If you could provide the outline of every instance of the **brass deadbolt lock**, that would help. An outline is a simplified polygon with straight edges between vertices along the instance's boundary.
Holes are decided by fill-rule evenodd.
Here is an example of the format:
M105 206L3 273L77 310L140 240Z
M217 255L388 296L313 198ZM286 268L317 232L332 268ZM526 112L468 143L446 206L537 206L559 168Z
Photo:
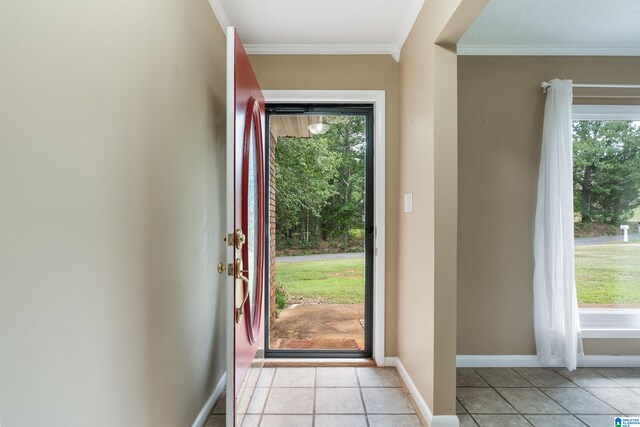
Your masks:
M243 233L241 229L237 229L235 233L235 243L236 249L240 250L246 242L246 237L244 233Z

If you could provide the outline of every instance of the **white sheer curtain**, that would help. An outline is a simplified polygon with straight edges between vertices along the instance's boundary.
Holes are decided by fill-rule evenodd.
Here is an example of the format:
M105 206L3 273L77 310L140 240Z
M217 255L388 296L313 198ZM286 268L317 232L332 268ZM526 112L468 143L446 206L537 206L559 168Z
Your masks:
M534 274L534 317L535 333L538 357L545 366L564 366L571 370L576 369L578 354L582 353L574 270L574 238L572 162L572 80L552 80L548 89L545 107L541 157L539 172L534 244L535 269Z

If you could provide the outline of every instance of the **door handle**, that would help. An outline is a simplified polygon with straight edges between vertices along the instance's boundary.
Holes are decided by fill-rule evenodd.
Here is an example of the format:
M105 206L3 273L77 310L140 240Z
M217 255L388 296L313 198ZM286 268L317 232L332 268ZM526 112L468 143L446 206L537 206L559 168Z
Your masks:
M238 324L244 314L244 306L248 299L249 295L249 280L243 273L243 262L241 258L237 258L235 262L235 280L241 280L243 285L243 289L244 297L242 302L239 307L236 307L235 314L235 320Z
M235 233L235 243L236 249L241 250L243 246L246 242L246 237L245 235L240 228L238 228Z

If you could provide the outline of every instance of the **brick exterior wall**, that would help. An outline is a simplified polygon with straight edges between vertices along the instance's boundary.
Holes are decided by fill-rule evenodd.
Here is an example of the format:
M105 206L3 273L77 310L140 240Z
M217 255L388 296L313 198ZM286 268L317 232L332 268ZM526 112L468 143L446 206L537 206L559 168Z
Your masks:
M275 180L275 151L276 139L271 137L269 139L269 227L269 253L270 257L269 262L269 287L270 301L269 305L270 309L270 324L274 324L276 313L275 288L275 268L276 246L276 209Z

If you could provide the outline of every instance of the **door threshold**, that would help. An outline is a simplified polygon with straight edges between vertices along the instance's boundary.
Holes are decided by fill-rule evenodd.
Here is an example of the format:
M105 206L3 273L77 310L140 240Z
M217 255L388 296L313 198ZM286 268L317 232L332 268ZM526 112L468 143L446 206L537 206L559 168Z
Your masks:
M365 367L376 366L375 360L364 358L345 359L343 358L270 358L264 360L264 367Z

